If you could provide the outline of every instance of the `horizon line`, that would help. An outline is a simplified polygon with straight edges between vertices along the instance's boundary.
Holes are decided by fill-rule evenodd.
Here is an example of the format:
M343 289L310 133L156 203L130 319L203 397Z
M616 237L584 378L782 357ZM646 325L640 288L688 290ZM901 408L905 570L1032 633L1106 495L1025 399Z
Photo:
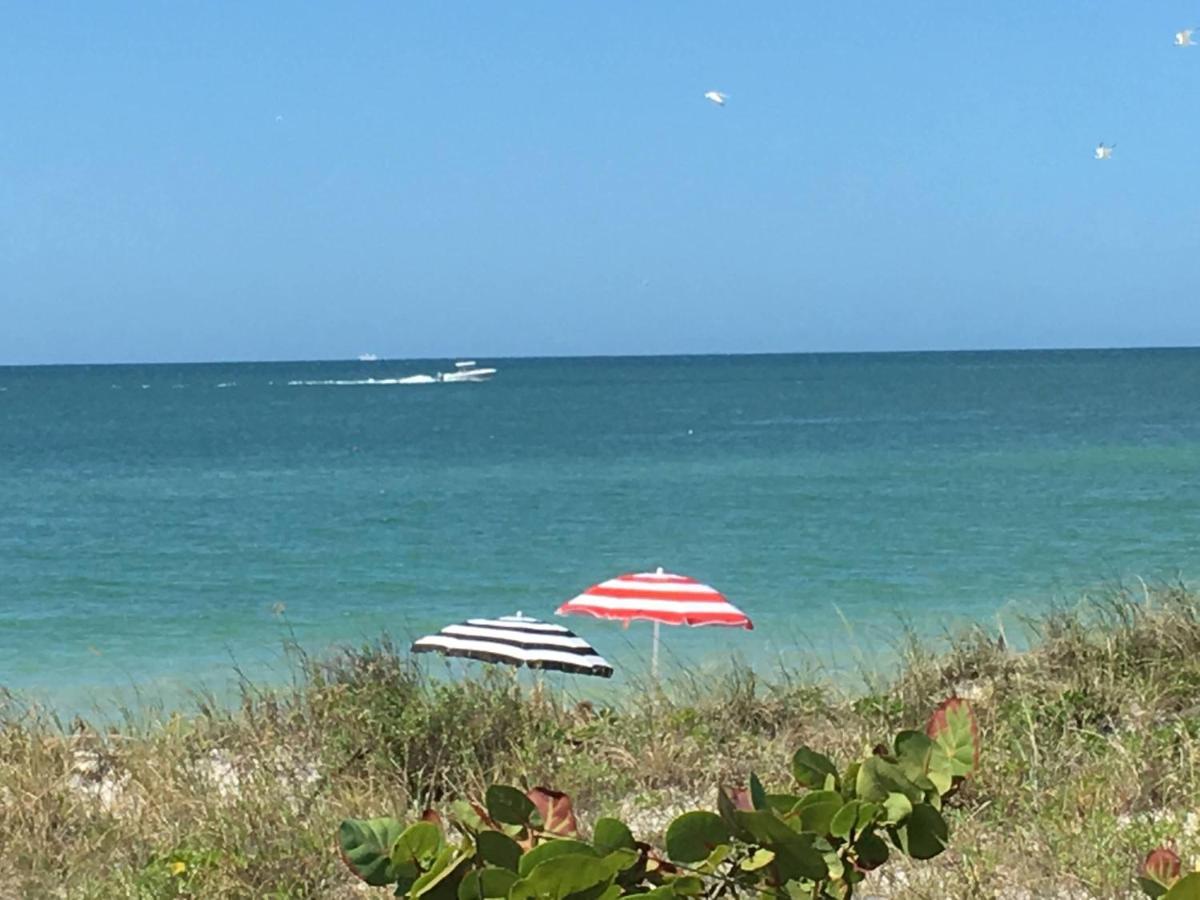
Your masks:
M0 369L67 367L141 366L201 366L262 364L279 365L309 363L351 362L364 364L470 359L474 357L499 361L657 359L674 359L724 357L840 356L895 355L945 355L991 353L1036 353L1198 350L1200 345L1117 345L1022 347L833 350L762 351L646 353L539 354L499 355L477 354L411 356L379 356L373 360L361 360L354 356L295 358L193 360L128 360L93 362L0 363Z

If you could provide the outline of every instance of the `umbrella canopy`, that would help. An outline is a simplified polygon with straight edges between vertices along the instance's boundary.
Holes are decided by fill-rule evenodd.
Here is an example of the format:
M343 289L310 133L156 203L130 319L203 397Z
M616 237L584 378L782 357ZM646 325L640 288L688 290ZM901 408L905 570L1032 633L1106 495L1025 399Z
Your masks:
M666 572L660 567L656 572L627 574L602 582L587 589L584 593L561 605L556 611L557 615L581 614L628 623L635 620L648 620L654 623L651 659L651 675L658 676L659 630L661 624L697 626L716 625L753 629L752 621L715 589L686 576Z
M688 577L664 572L661 568L653 573L626 574L600 583L559 607L556 614L586 614L600 618L624 621L645 620L666 624L695 626L718 625L753 629L752 621L714 588Z
M448 626L436 634L423 637L412 643L411 652L438 652L448 656L469 658L488 662L606 677L613 675L613 668L587 642L566 628L556 624L547 623L519 614L495 619L469 619L463 623Z

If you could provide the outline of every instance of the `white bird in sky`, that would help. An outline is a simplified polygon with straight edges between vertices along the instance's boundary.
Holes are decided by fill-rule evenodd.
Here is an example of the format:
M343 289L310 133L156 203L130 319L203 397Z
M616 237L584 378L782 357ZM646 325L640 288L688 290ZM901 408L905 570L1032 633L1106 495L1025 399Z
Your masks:
M709 91L704 94L704 97L719 106L724 106L728 95L718 91Z
M1112 158L1112 153L1115 148L1115 144L1111 146L1106 146L1102 141L1097 147L1094 153L1094 158L1098 160L1107 160Z
M1186 28L1175 34L1174 45L1181 47L1196 46L1195 42L1192 38L1196 28Z

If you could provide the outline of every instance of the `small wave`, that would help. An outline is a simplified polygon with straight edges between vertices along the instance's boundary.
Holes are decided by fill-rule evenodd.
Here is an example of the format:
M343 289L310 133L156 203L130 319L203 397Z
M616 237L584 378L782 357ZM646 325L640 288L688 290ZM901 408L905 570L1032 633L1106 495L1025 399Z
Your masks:
M421 375L400 378L364 379L340 380L336 379L326 380L293 380L287 383L291 386L363 386L367 385L378 386L424 384L433 383L437 380L431 376Z
M216 385L217 388L228 388L237 386L237 382L223 382Z
M141 389L149 389L150 385L148 384L142 384L141 387Z

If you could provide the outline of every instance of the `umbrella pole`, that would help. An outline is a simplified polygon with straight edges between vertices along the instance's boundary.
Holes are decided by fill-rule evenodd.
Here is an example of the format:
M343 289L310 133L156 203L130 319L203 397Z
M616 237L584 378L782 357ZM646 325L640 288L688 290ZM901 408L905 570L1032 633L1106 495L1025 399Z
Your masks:
M651 659L651 674L653 678L657 679L658 675L658 666L660 635L660 623L654 620L653 625L652 652Z

